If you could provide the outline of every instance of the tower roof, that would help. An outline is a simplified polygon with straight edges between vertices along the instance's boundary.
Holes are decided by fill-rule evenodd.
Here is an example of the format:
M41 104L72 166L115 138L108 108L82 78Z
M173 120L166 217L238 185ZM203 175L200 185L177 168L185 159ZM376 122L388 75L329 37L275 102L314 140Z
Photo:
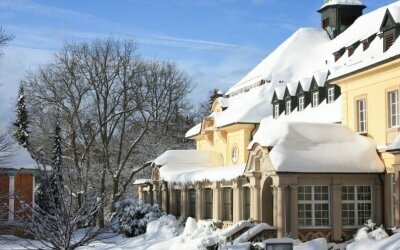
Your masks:
M320 12L326 8L330 6L339 5L357 6L360 6L364 8L366 7L362 2L361 0L325 0L325 4L317 11Z

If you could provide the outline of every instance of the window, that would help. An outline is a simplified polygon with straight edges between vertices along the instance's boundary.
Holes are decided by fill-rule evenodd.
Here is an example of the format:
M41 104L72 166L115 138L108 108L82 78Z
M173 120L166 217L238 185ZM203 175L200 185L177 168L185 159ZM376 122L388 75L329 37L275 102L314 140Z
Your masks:
M233 219L233 193L232 188L224 188L222 189L223 207L223 220L226 221L232 221Z
M176 190L175 192L176 198L176 215L178 218L181 214L181 192L180 190Z
M328 87L328 95L327 102L329 103L333 103L335 99L335 89L334 87L330 87L329 89Z
M396 127L399 125L399 121L398 100L398 90L394 91L392 91L388 93L389 107L389 124L391 128Z
M342 186L342 225L346 227L356 227L361 226L365 223L372 217L372 190L370 186Z
M205 208L204 215L204 219L212 219L213 213L213 190L209 188L204 190L205 194L204 192L205 198L205 205L204 210Z
M298 214L299 226L306 227L310 227L314 226L318 227L329 226L329 186L299 186L298 197Z
M232 151L231 155L231 159L233 164L237 164L239 159L239 149L237 145L234 145Z
M189 216L193 218L196 218L196 190L194 189L189 189L189 193L188 191L189 197Z
M279 104L275 104L274 107L274 117L276 120L279 116Z
M330 18L327 18L323 20L323 29L324 29L328 28L330 24L329 19Z
M367 132L366 121L366 101L365 99L361 99L356 101L357 113L357 132L359 133L363 133Z
M300 96L298 100L299 106L298 104L299 108L299 111L303 111L305 107L304 108L305 102L304 103L305 100L303 95L301 98Z
M244 187L242 191L243 197L242 201L243 205L243 210L242 219L245 220L249 219L250 217L250 188L248 187Z
M385 51L387 51L393 44L395 39L394 38L394 30L392 31L388 31L388 32L385 36L385 44L384 48L385 46Z
M291 113L291 101L286 101L286 115L290 115Z
M312 95L312 107L318 107L319 103L319 92L314 92Z

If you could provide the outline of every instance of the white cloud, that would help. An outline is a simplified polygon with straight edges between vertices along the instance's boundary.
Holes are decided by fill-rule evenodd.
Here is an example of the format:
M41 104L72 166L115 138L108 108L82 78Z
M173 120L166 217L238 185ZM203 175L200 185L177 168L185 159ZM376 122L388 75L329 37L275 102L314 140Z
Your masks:
M50 6L36 3L32 1L28 0L0 0L0 8L3 9L15 11L28 13L38 15L43 15L64 18L92 18L93 16L86 14L78 12Z

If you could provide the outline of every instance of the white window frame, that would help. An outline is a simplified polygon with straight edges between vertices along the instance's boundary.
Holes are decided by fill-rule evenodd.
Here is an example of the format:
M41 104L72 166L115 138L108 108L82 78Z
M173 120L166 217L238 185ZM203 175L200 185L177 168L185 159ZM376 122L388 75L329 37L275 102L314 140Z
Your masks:
M331 220L330 215L331 211L330 202L331 197L330 192L330 187L327 185L317 185L313 186L309 185L303 185L298 187L311 187L311 200L302 200L298 199L298 204L311 204L311 209L312 221L311 225L302 225L300 224L300 220L298 218L299 227L302 228L330 228L331 224ZM316 226L315 220L316 218L315 216L316 212L315 205L318 204L327 204L328 206L328 225L320 225ZM328 200L315 200L315 188L317 187L327 187L328 189ZM301 194L299 190L298 195Z
M366 100L367 99L364 98L356 100L357 116L357 132L360 133L367 133L367 113Z
M274 104L274 117L276 120L279 116L279 104Z
M342 191L342 205L345 204L354 204L354 220L355 224L353 225L345 225L343 224L343 220L342 218L342 223L343 227L348 228L357 228L363 225L368 221L365 221L360 223L358 222L359 218L359 214L358 205L361 204L369 204L371 209L370 212L371 215L369 219L373 219L373 209L374 211L373 204L373 193L372 186L366 185L345 185L341 187L354 187L354 200L343 200L343 188ZM358 200L358 187L369 187L370 191L370 200Z
M333 103L335 99L335 88L333 87L329 87L328 90L328 94L327 103Z
M389 127L391 128L395 128L399 126L399 96L398 90L396 90L388 92L388 96L389 116Z
M319 92L313 92L312 95L312 107L314 108L319 106Z
M299 105L299 111L303 111L305 107L304 108L305 102L305 98L306 97L303 96L299 97L299 101L298 99Z
M286 102L286 115L290 115L291 113L291 100L287 101Z

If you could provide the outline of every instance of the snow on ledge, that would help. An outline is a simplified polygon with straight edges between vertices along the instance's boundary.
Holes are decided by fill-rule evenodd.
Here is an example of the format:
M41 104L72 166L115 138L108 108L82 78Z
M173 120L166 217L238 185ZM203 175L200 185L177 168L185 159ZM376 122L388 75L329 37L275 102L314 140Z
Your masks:
M150 183L150 179L136 179L133 184L134 185L143 185L149 183Z
M327 0L326 3L319 9L321 10L328 6L335 5L365 5L359 0Z
M273 147L269 154L273 166L277 172L293 172L316 173L380 173L384 171L384 166L376 152L376 146L373 142L366 138L356 134L346 127L338 124L331 124L300 122L288 122L273 120L263 121L251 144Z

